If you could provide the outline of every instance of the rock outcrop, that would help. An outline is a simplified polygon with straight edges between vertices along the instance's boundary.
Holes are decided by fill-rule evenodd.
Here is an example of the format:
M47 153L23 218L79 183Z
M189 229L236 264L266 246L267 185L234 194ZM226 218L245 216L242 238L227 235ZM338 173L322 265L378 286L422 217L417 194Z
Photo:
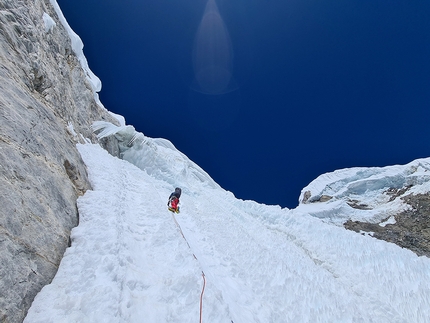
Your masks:
M72 47L71 40L49 0L1 0L0 5L0 207L0 322L21 322L36 294L54 277L63 254L68 244L71 229L78 224L79 218L76 205L76 198L90 188L85 167L76 148L76 142L85 140L96 141L90 126L96 119L119 123L94 99L94 88Z
M363 234L370 234L375 238L396 244L403 248L406 248L416 253L417 255L430 257L430 198L429 194L421 194L413 195L411 194L401 198L405 203L411 206L409 209L393 216L394 218L394 223L385 224L385 222L379 223L371 223L360 221L355 221L349 220L343 225L348 229Z
M303 189L300 197L301 207L308 207L309 214L358 233L386 241L408 249L420 256L430 257L430 158L424 158L415 160L405 165L365 168L360 167L338 170L320 176Z

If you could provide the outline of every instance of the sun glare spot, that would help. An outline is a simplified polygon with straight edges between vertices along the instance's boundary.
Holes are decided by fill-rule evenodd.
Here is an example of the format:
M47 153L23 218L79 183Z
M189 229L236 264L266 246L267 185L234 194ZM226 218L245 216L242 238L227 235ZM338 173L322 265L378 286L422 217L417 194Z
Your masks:
M196 34L193 51L193 64L195 79L192 85L193 90L206 94L216 95L226 93L236 89L234 80L232 74L233 52L230 37L227 29L217 7L215 0L208 0L204 13Z

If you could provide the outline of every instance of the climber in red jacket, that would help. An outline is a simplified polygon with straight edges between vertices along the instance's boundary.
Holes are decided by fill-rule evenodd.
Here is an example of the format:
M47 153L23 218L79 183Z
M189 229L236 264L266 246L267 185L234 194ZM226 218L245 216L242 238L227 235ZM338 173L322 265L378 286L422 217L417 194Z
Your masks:
M178 203L179 205L179 199L181 195L181 189L179 188L175 188L175 192L171 193L171 194L169 197L169 199L167 205L169 210L173 212L179 213L179 208Z

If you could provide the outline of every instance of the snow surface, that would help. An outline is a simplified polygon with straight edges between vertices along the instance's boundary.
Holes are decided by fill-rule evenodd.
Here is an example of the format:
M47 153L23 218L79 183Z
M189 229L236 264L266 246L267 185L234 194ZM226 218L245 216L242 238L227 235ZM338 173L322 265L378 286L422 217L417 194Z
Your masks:
M42 18L44 22L45 28L45 32L47 33L51 31L56 25L55 21L45 12L44 11Z
M130 126L118 127L102 122L94 125L100 137L114 135L122 142L122 155L130 161L114 158L96 144L77 145L86 165L93 188L78 199L80 223L72 232L72 245L66 252L54 280L37 295L24 322L185 322L198 322L200 313L200 297L205 279L205 288L202 300L202 322L295 322L427 322L430 315L430 260L392 244L350 231L311 215L308 210L314 210L321 204L330 215L330 206L338 202L303 204L292 210L236 199L233 194L222 189L199 167L183 155L168 140L147 138ZM320 177L306 188L315 191L349 177L351 183L370 180L374 176L386 182L414 174L404 175L408 165L377 171L351 170ZM176 185L182 188L181 213L173 216L167 209L167 198ZM355 192L361 198L370 194L362 189ZM331 217L341 216L337 207L333 207ZM381 187L372 181L378 194Z

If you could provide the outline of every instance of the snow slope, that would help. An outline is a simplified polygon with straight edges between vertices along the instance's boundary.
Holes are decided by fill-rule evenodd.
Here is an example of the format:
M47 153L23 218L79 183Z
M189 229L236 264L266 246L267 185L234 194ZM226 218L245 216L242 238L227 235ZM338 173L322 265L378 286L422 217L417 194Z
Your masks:
M78 145L94 188L78 200L80 223L72 232L72 246L66 251L55 279L38 294L24 322L198 322L201 308L202 322L379 322L427 322L430 315L430 260L392 244L346 230L323 218L310 215L321 207L329 218L345 217L346 208L336 208L343 198L322 203L302 204L292 210L236 199L233 194L222 189L200 168L178 151L167 140L147 138L129 126L117 127L104 123L96 125L100 136L114 135L122 141L122 160L111 156L96 144ZM376 172L353 169L323 176L303 190L312 190L312 196L320 194L328 184L347 178L352 179L339 186L337 197L351 183L370 179L356 174L379 174L378 182L399 173L398 178L405 176L405 165ZM166 208L167 198L176 185L182 188L181 213L174 216ZM372 195L368 189L355 192L363 200ZM416 181L416 189L424 190L428 182ZM205 287L201 305L200 298L204 283ZM379 185L378 194L387 185ZM425 166L418 171L425 173Z

